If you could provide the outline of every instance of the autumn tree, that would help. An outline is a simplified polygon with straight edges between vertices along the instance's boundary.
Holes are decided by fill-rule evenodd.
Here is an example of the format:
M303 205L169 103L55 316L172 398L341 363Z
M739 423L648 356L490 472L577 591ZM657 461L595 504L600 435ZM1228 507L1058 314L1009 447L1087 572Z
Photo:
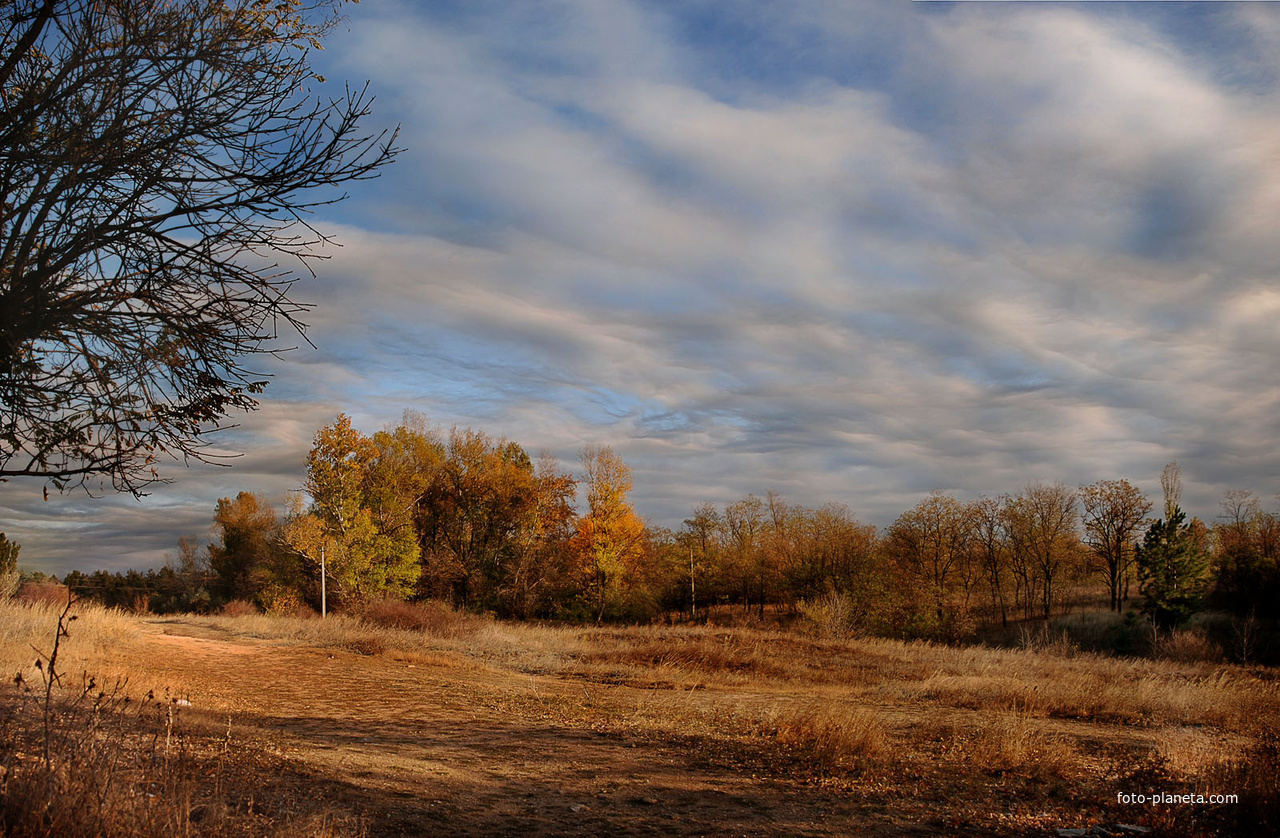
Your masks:
M275 509L263 495L241 491L234 499L222 498L217 503L213 517L218 539L208 549L210 566L215 576L214 595L222 601L242 599L266 608L288 601L305 585L296 556L283 548L280 542L281 524Z
M1263 511L1258 496L1244 490L1232 490L1227 492L1220 505L1221 513L1213 529L1214 604L1241 616L1250 615L1269 617L1280 615L1280 515Z
M519 444L468 428L452 428L442 456L416 505L416 521L424 562L423 590L432 595L447 598L461 605L489 608L507 614L527 614L540 609L556 584L554 569L562 560L565 550L551 551L551 544L563 548L573 516L574 480L558 470L553 458L544 458L537 467Z
M572 544L580 563L596 621L601 622L611 606L619 605L624 584L629 574L634 572L645 555L645 528L627 499L633 485L631 468L608 446L587 445L580 450L579 458L587 491L588 513L579 517Z
M392 133L363 131L371 99L362 89L318 98L310 57L335 19L338 0L171 0L8 0L0 17L0 423L0 477L34 476L63 489L98 479L135 494L159 478L157 457L205 458L206 437L236 411L254 409L265 382L245 359L271 350L281 329L301 331L304 306L293 299L294 266L306 266L327 237L310 225L313 209L344 197L333 187L372 176L395 155Z
M1027 589L1027 610L1030 617L1032 600L1036 598L1041 615L1047 620L1051 615L1054 603L1060 598L1059 583L1077 568L1080 556L1080 541L1077 527L1076 494L1063 484L1038 482L1029 485L1019 494L1010 498L1006 505L1006 518L1010 536L1010 546L1015 555L1015 567L1019 568ZM1039 596L1032 596L1034 590Z
M518 617L528 617L553 611L558 604L571 598L571 542L577 517L574 507L577 483L571 475L562 471L556 459L548 453L539 458L534 471L534 503L513 540L499 599L505 613Z
M766 560L764 556L764 538L766 527L766 509L764 501L752 492L743 498L726 506L724 513L724 524L726 536L726 571L733 579L745 610L750 610L753 598L757 601L758 609L763 613L765 593L762 584Z
M1102 480L1090 485L1079 487L1078 494L1082 509L1082 521L1087 545L1099 561L1102 573L1108 584L1111 610L1120 612L1127 595L1137 534L1153 505L1137 487L1125 480Z
M374 496L369 490L368 477L374 469L379 450L374 441L352 427L348 416L340 414L334 423L319 430L308 458L305 491L311 500L309 508L296 508L282 531L284 544L317 569L324 563L333 592L341 599L356 600L380 595L409 596L420 574L419 549L414 531L406 526L387 529L380 526Z
M815 509L792 507L790 528L794 559L785 572L793 598L811 601L824 597L838 599L843 613L844 630L863 629L877 621L887 608L890 591L889 581L878 561L878 540L876 528L858 521L843 504L829 503Z
M974 562L986 583L992 615L998 613L1001 625L1007 627L1009 607L1007 591L1010 571L1010 547L1008 531L1009 518L1006 508L1006 501L984 496L968 505L967 512L972 530L972 548L974 555Z
M715 576L718 570L721 547L722 517L713 503L703 503L695 508L691 517L684 519L682 528L675 537L687 554L689 608L691 616L696 617L699 602L706 604L714 602L718 593ZM699 597L699 586L701 586L701 601Z
M886 531L884 545L887 554L904 576L904 584L915 586L931 613L919 630L928 633L952 633L958 629L958 618L963 617L951 605L961 564L970 559L973 535L972 523L963 506L953 497L936 489L914 507L901 515Z

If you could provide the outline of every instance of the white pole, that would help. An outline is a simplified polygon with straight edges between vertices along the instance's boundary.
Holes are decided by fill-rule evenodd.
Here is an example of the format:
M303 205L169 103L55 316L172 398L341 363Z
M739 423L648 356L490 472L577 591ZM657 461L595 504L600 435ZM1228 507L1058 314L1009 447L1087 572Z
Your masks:
M326 584L326 571L325 548L322 544L321 561L321 576L322 598L322 618L327 617Z

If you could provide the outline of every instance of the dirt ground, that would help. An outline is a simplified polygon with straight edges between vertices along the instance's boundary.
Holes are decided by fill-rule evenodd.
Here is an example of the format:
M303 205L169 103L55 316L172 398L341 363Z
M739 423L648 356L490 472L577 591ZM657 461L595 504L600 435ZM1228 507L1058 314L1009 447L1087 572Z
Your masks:
M278 760L272 782L360 816L373 836L676 835L771 836L993 834L946 811L962 811L926 796L936 784L922 783L918 799L899 779L891 789L872 780L830 783L795 777L750 758L709 757L706 746L687 737L627 729L615 721L645 697L642 690L510 672L447 653L413 658L291 646L220 634L217 630L177 620L146 622L148 660L121 662L138 665L191 701L187 723L231 729L231 748L249 746Z

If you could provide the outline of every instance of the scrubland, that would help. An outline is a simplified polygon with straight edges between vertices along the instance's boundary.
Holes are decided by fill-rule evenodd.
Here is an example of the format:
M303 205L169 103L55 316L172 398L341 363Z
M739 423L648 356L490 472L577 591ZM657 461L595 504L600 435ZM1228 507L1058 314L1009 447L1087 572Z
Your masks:
M382 603L326 619L259 615L150 618L78 604L57 653L61 683L45 693L59 610L56 604L0 602L0 661L8 678L1 718L5 826L11 835L259 835L716 834L801 835L1052 834L1055 828L1130 822L1164 835L1263 834L1277 829L1280 686L1274 669L1108 657L1062 649L1018 650L859 638L834 639L742 626L583 627L494 621L429 604ZM1238 795L1237 803L1120 804L1117 795L1157 792Z

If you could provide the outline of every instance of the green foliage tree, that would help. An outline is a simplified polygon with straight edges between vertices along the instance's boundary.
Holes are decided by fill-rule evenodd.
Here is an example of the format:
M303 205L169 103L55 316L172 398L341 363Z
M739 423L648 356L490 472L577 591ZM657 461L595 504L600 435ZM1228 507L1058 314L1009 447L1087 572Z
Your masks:
M208 547L210 569L214 572L213 595L220 603L239 598L268 609L295 598L305 586L297 555L283 548L281 541L281 524L276 511L266 498L256 493L240 492L234 499L224 498L219 500L215 509L214 522L219 539Z
M323 561L331 588L338 599L357 600L384 595L409 597L420 575L419 550L413 529L404 527L385 529L380 526L366 489L368 476L373 469L379 451L373 441L352 427L349 417L343 414L333 424L320 429L308 458L308 474L305 489L312 502L307 510L297 509L283 528L282 539L286 546L318 569Z
M3 532L0 532L0 575L12 573L17 571L17 560L21 545L8 539Z
M1161 630L1167 630L1185 623L1202 604L1207 586L1209 560L1194 522L1187 524L1185 513L1174 504L1170 518L1158 520L1151 524L1136 552L1140 591L1144 598L1143 610Z
M63 488L99 479L133 493L161 478L155 467L159 454L201 459L207 454L204 437L234 411L253 409L265 383L243 364L247 356L271 350L281 324L301 331L303 307L290 297L295 276L280 260L306 265L326 237L308 223L310 210L344 197L335 191L316 191L372 176L394 156L393 133L361 133L371 100L364 91L314 98L310 54L336 19L338 0L8 0L0 24L0 477L35 476Z

